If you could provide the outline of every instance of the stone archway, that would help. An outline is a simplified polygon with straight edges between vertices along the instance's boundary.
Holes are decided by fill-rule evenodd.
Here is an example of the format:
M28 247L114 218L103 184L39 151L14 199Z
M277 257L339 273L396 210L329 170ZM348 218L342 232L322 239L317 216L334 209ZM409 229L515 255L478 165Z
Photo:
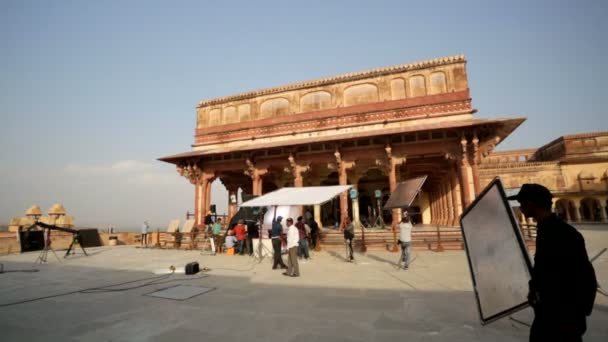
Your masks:
M387 186L389 182L387 174L377 167L373 167L367 169L358 180L357 187L360 195L359 200L359 214L361 221L366 223L370 226L373 226L377 221L378 214L381 213L386 226L390 226L391 222L391 210L382 210L382 207L390 195L390 191ZM378 189L380 192L380 211L378 207L378 199L375 194Z
M601 222L601 211L600 213L601 207L599 202L596 198L586 197L581 200L581 209L580 207L581 215L581 220L591 222Z
M564 220L568 221L572 221L573 219L570 208L573 207L572 201L568 199L563 198L558 200L557 200L555 204L555 213L556 215Z

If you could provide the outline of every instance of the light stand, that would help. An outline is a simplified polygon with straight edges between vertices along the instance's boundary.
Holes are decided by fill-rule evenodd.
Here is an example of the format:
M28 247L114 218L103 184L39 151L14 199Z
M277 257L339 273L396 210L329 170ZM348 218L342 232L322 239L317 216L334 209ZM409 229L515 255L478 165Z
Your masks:
M44 247L35 261L35 264L38 264L47 263L47 258L49 249L52 253L53 253L58 261L58 262L62 262L61 261L54 250L52 249L51 244L51 229L46 229L46 231L43 230L44 237L45 241L44 242Z
M380 190L375 190L374 195L377 201L376 205L377 207L377 215L375 220L373 224L371 225L374 227L378 226L384 229L385 227L385 223L382 216L381 197L382 194Z
M254 259L261 263L265 257L264 251L272 256L272 253L267 247L263 245L263 237L264 233L263 228L264 217L266 213L264 209L266 208L262 207L258 216L258 253L253 253ZM277 206L274 206L273 223L276 219L276 214Z

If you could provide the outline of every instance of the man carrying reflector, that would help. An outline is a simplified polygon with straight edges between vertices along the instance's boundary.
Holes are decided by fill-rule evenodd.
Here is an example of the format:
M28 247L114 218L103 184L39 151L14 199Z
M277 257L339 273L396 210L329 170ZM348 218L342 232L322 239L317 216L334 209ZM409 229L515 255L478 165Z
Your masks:
M586 330L586 316L591 314L597 286L597 282L592 264L589 260L582 235L574 228L556 216L551 210L553 196L547 188L538 184L523 184L518 194L507 198L511 200L517 200L524 215L536 219L537 229L535 261L529 286L528 302L534 308L535 316L530 333L530 341L582 341L582 336Z

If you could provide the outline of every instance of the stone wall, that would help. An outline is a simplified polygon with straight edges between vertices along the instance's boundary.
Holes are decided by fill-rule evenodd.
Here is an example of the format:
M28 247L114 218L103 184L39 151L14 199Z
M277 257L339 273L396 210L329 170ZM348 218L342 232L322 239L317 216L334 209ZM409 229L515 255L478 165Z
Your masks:
M462 55L366 71L261 90L200 102L197 111L197 129L236 123L242 124L251 121L268 118L364 104L419 97L468 90L468 85L465 66L466 62Z
M21 252L20 244L18 240L15 232L0 232L0 255L2 255ZM109 246L109 236L116 236L118 239L118 245L132 245L139 244L139 233L127 232L123 232L119 233L110 234L106 233L100 233L100 239L103 246ZM51 245L54 250L63 250L67 249L72 241L73 235L69 233L54 231L51 235ZM152 233L148 243L148 245L154 245L156 242L156 233Z

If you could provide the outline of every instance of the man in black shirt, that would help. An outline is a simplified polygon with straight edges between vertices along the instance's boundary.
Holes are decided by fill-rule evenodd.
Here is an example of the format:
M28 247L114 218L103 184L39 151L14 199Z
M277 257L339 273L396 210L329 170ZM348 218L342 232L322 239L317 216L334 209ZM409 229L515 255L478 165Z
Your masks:
M594 270L589 260L582 235L574 228L556 216L551 210L553 196L547 188L538 184L523 184L518 194L507 199L517 200L524 215L536 219L537 225L536 250L528 298L530 305L534 308L535 316L530 333L530 341L582 341L582 336L586 330L586 318L591 312L597 286Z
M279 215L273 223L272 222L271 238L273 249L273 265L272 269L277 269L278 266L282 269L287 269L287 267L283 261L281 253L281 249L283 228L281 222L283 218Z

